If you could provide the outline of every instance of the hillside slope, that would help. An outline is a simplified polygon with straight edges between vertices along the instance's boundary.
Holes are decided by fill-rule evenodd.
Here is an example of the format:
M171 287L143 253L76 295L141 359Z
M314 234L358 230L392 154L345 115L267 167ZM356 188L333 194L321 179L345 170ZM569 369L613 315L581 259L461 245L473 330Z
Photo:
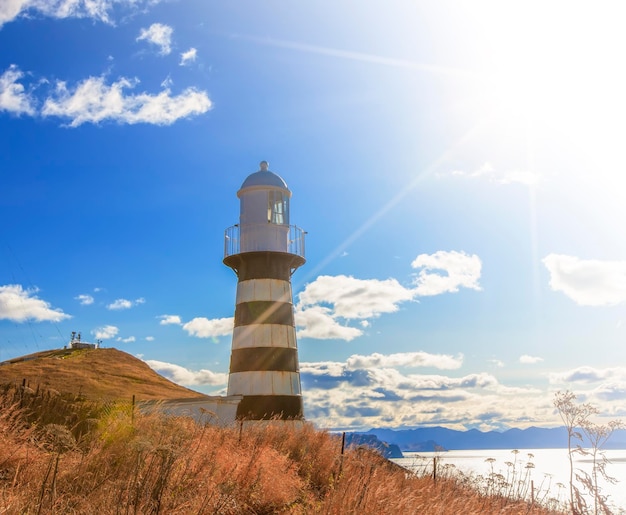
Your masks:
M200 393L180 386L159 375L144 362L122 351L112 348L99 348L101 349L59 350L45 351L0 363L0 384L13 383L21 384L24 379L31 389L41 388L52 389L62 393L75 393L93 400L104 400L127 399L135 395L137 400L205 397Z

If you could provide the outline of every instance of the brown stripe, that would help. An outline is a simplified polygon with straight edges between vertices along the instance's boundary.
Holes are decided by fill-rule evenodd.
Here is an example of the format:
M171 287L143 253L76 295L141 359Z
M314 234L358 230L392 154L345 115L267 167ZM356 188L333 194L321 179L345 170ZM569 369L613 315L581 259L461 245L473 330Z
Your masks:
M294 326L293 305L288 303L269 301L253 301L249 302L244 302L236 305L234 327L252 324L276 324Z
M267 420L275 418L280 420L297 419L303 419L303 405L301 396L271 395L266 396L262 395L253 395L251 396L244 396L237 408L237 419L250 420Z
M265 251L248 252L232 255L224 258L223 262L234 270L237 274L240 281L265 278L289 281L293 271L300 266L304 264L305 260L303 257L293 254L281 252Z
M276 347L272 348L264 347L253 347L249 348L237 349L232 351L230 365L230 373L254 371L277 371L298 372L298 361L297 350L292 348L284 348Z

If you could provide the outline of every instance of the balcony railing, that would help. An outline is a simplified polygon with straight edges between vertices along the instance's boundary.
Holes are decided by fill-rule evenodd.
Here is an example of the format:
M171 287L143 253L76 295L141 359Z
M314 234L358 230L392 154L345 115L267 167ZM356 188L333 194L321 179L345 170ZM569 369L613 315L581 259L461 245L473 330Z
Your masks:
M284 252L305 258L305 231L294 225L269 224L246 224L242 227L238 224L225 229L225 235L224 258L245 252L268 251Z

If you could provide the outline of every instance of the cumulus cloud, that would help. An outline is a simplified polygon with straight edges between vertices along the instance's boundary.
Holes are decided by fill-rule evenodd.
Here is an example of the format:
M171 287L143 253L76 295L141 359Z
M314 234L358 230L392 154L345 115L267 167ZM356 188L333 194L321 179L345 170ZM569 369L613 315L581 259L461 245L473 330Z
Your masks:
M155 340L156 339L152 336L147 336L146 335L145 340L151 342Z
M363 334L360 329L342 325L334 319L331 309L323 306L314 306L304 309L301 308L295 311L295 321L298 328L297 332L297 336L302 338L329 339L339 339L349 341Z
M189 64L195 61L197 57L197 49L192 47L188 51L184 52L181 53L181 59L179 64L180 66L184 66Z
M105 325L92 330L91 333L96 339L101 340L111 339L117 336L119 329L118 327L111 325Z
M368 328L371 324L370 319L378 317L383 314L397 312L401 303L411 301L421 296L427 296L459 291L461 287L480 290L479 282L481 271L481 262L478 256L454 251L440 251L430 255L426 254L418 255L412 264L413 268L421 269L412 286L404 286L392 277L386 280L372 279L360 279L347 275L329 276L321 276L305 286L304 290L298 295L295 318L299 336L320 339L341 339L349 341L363 334L362 330L349 324L356 319L362 328Z
M415 361L424 365L430 361L438 362L438 356L419 352L416 360L412 353L393 355L352 356L344 362L301 362L300 369L303 390L307 392L305 399L305 410L310 418L314 418L319 426L331 428L350 427L359 430L370 427L390 427L443 424L461 429L476 427L486 430L543 423L555 416L550 401L533 388L511 388L500 384L494 376L486 372L471 373L455 377L439 374L405 374L396 368ZM444 366L456 366L455 358L442 356Z
M207 338L223 336L231 334L234 326L234 317L227 318L213 319L210 320L203 317L197 317L188 322L183 325L183 328L189 335L201 338Z
M181 325L182 323L180 316L176 315L169 315L165 314L158 317L156 318L160 318L160 325Z
M112 12L115 6L137 9L147 5L157 4L159 0L1 0L0 5L0 27L5 23L12 21L21 14L36 13L46 16L60 19L73 17L78 18L88 18L107 23L112 23Z
M0 3L0 28L5 23L14 19L24 10L29 0L7 0Z
M137 305L144 304L146 299L142 298L139 298L133 301L131 300L121 298L116 300L112 303L107 305L106 308L110 310L120 310L129 309Z
M124 338L118 337L117 340L123 343L128 343L137 341L135 340L137 339L133 336L129 336L131 337Z
M416 295L421 296L437 295L448 292L458 292L459 288L463 287L477 290L481 289L478 283L481 275L481 259L476 255L469 255L463 252L451 251L439 251L431 255L425 254L418 255L411 265L414 269L421 269L416 279ZM439 270L444 274L438 273Z
M535 364L543 361L543 358L534 356L526 355L526 354L520 356L519 361L521 364Z
M73 298L79 301L81 305L90 305L94 303L94 297L90 295L86 294L81 294Z
M432 354L420 351L419 352L399 353L384 355L379 353L375 353L366 356L358 355L353 355L348 358L346 362L347 369L368 368L411 367L432 367L440 369L457 369L461 367L463 362L463 356L461 355L454 357L450 355L440 354Z
M142 28L139 35L136 39L136 41L146 41L151 44L155 45L159 47L159 53L163 55L167 55L171 53L171 42L173 31L172 27L159 23L155 23L146 28Z
M605 381L611 379L626 381L626 367L619 367L597 368L586 366L580 366L566 371L550 374L550 382L554 384L571 383L591 383Z
M562 292L579 305L590 306L599 306L614 305L626 301L626 261L616 261L584 260L574 256L555 254L550 254L542 260L551 275L549 284L552 290Z
M0 286L0 319L8 320L19 323L27 321L44 322L42 321L57 322L71 318L71 316L65 313L60 309L55 309L47 302L35 296L39 289L23 289L20 284Z
M604 383L593 391L593 395L602 400L607 401L618 401L623 407L623 402L626 397L626 380L614 382L613 381Z
M147 360L146 362L153 370L174 382L178 384L186 386L201 385L225 385L228 379L228 375L224 373L215 373L209 370L203 369L196 372L175 364L153 360Z
M34 101L26 91L23 85L18 82L24 75L16 65L11 65L0 77L0 110L19 115L23 114L34 115L35 113Z
M133 88L140 82L136 79L121 78L110 84L105 83L105 77L90 77L80 82L75 88L69 88L65 82L57 81L54 95L47 98L40 113L47 117L51 116L69 119L69 127L77 127L85 123L98 123L109 121L125 124L145 123L159 125L170 125L180 119L205 113L210 109L212 104L206 93L193 88L188 88L178 95L173 97L167 88L154 95L148 93L126 94L125 90Z
M413 299L413 291L402 286L396 279L379 280L375 279L358 279L351 276L340 275L338 276L319 276L314 282L307 284L304 290L299 295L299 306L303 308L314 305L331 305L334 316L349 319L361 319L375 317L383 313L397 312L399 303Z

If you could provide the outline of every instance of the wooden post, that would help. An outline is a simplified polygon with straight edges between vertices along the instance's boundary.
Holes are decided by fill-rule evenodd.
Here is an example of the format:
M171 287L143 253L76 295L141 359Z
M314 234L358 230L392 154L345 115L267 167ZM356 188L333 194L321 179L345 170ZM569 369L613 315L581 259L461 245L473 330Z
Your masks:
M134 425L135 404L135 394L132 395L131 414L131 424Z
M437 483L436 482L437 478L437 458L435 455L433 458L433 482Z
M341 478L342 474L343 462L345 447L346 434L344 431L342 434L341 452L339 468L338 474L338 478Z

